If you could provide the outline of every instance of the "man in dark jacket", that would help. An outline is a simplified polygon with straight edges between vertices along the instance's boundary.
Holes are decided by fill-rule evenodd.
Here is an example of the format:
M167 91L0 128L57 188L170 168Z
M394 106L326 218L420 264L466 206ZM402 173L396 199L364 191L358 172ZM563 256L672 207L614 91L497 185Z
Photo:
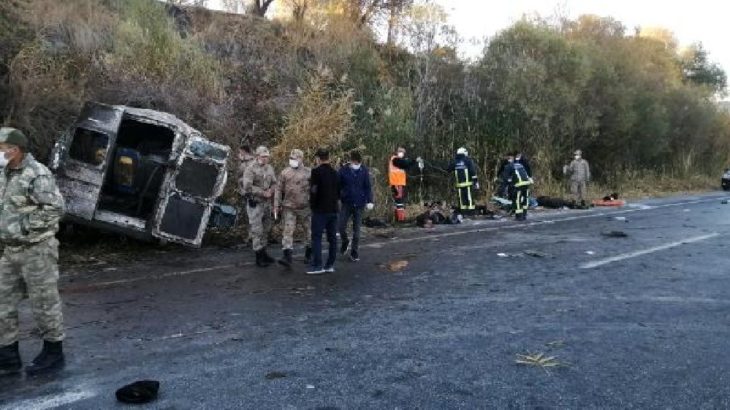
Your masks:
M340 249L341 254L346 254L349 245L350 249L350 260L354 262L359 260L358 248L360 236L360 229L362 218L362 214L364 209L372 210L374 206L373 201L373 196L369 171L362 163L362 159L359 152L353 152L350 156L350 162L342 166L338 172L340 189L341 210L339 216L339 228L340 236L342 241ZM351 218L353 222L352 227L353 234L352 243L349 242L347 234L347 224Z
M337 250L337 239L336 234L338 214L339 184L337 172L330 166L329 152L324 149L319 149L316 154L318 166L312 170L310 182L310 204L312 211L311 231L312 235L311 241L312 245L312 264L306 273L314 275L334 272L334 266ZM326 230L329 247L327 263L322 267L322 234Z
M449 172L454 174L455 178L455 186L458 194L459 210L461 214L470 214L476 209L476 205L474 195L474 191L479 189L479 185L475 167L472 160L468 156L468 151L463 146L457 150L455 159L451 163L448 168Z

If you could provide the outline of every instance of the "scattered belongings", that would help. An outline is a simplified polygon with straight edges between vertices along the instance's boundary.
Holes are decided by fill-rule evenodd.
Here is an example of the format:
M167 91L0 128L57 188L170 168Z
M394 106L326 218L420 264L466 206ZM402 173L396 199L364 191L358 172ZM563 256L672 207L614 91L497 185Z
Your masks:
M424 204L428 209L424 212L416 217L416 226L423 228L430 228L434 225L443 224L457 224L461 222L461 217L456 210L452 209L452 210L449 216L445 216L447 206L443 203L433 202Z
M556 209L588 209L591 207L583 201L579 203L574 200L566 200L561 198L545 196L538 196L537 201L538 205L545 208Z
M627 203L623 200L619 199L618 193L613 193L603 197L602 199L592 201L593 206L597 206L618 207L623 206Z
M730 202L730 201L726 199L722 201L721 200L721 204L729 204Z
M115 395L118 401L131 404L142 404L151 402L157 398L160 383L158 381L150 380L141 380L127 385L117 390Z
M621 216L617 216L612 218L617 221L628 222L628 219L625 217Z
M528 250L524 251L524 255L541 258L547 257L551 257L551 255L547 253L542 252L533 250Z
M500 209L504 210L511 211L512 207L512 201L508 199L502 197L496 196L491 197L491 202L498 206Z
M406 260L399 260L397 261L392 261L390 262L385 266L389 271L394 272L398 272L404 269L408 266L409 262Z
M606 237L617 238L625 238L629 235L622 231L609 231L607 232L603 232L600 234Z
M365 217L362 222L363 226L370 228L384 228L389 227L389 226L386 222L379 218L371 217Z

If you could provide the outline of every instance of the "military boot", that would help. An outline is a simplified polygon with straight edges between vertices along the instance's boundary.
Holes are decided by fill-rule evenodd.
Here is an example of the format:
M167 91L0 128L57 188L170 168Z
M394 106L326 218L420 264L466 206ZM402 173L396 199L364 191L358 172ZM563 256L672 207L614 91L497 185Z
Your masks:
M256 266L261 267L266 267L270 265L271 264L266 262L263 256L264 251L262 250L258 250L260 251L256 251L255 256L256 254Z
M306 246L305 249L305 253L304 260L305 258L305 263L308 264L311 262L312 250L311 246Z
M56 342L44 341L43 348L39 355L33 360L31 365L26 367L26 373L30 375L53 370L60 369L64 364L64 356L61 341Z
M283 256L282 258L278 260L278 263L288 268L291 268L291 265L293 261L292 258L292 250L290 249L284 249L283 252Z
M270 264L276 262L276 260L270 256L267 252L266 248L264 248L260 251L262 251L262 256L263 260L265 263Z
M0 376L10 375L18 373L22 367L22 364L19 352L19 346L18 341L14 343L6 346L0 347Z

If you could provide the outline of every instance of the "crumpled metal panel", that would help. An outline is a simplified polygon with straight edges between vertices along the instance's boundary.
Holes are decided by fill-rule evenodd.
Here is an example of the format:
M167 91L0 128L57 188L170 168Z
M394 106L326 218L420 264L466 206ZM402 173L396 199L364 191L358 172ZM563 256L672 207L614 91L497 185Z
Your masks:
M138 237L140 233L187 245L199 246L207 227L214 202L222 193L227 179L226 162L231 150L227 146L209 141L198 131L171 114L163 112L117 105L113 106L90 102L84 106L74 128L60 139L51 155L51 168L58 173L58 184L67 202L67 213L76 223L86 223L90 226L120 232L125 232ZM96 210L101 189L111 157L115 151L116 137L122 118L168 128L174 132L175 136L156 209L149 221L105 210ZM107 157L103 164L95 167L69 158L68 154L74 132L79 127L106 134L110 137ZM195 186L199 181L185 180L197 176L188 169L181 170L185 161L195 161L194 167L214 167L217 173L214 179L210 169L207 180L212 182L212 187ZM190 226L184 232L174 227L170 221ZM167 231L161 228L163 219L168 227Z

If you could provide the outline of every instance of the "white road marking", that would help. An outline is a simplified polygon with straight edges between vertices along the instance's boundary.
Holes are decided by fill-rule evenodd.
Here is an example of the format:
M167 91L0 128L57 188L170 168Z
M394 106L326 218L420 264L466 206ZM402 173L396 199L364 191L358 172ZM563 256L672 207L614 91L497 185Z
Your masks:
M87 390L79 390L33 399L25 400L3 408L9 410L26 410L30 409L35 410L41 410L52 409L80 401L92 398L97 396L97 393Z
M590 269L605 265L610 263L624 260L641 256L665 250L687 244L698 242L719 236L718 232L700 236L666 244L643 250L626 253L611 257L587 263L581 265L581 269Z
M449 237L469 234L474 233L497 231L505 229L522 229L530 227L591 218L610 216L642 211L642 208L634 208L608 212L590 213L554 219L536 221L517 225L504 225L473 229L429 235L424 235L406 239L410 242L414 241L427 240L438 241L439 238ZM129 284L132 283L188 275L198 273L232 268L242 266L252 266L254 263L245 263L241 264L233 264L219 265L202 268L183 271L175 271L162 274L146 276L103 282L93 283L83 288L98 288ZM652 209L656 209L690 205L716 201L724 198L722 197L713 197L713 198L694 200L675 203L652 206ZM385 241L368 243L361 246L361 248L373 248L378 249L396 244L399 238L395 238ZM74 289L73 285L61 289Z
M193 269L184 271L177 271L154 275L123 279L111 281L91 283L88 287L93 288L99 288L132 283L142 281L156 280L170 277L183 276L192 274L212 271L231 268L238 266L252 266L254 263L244 263L238 264L218 265L209 267ZM68 287L62 287L62 290L67 288L74 289L73 285ZM85 288L87 286L81 286Z

